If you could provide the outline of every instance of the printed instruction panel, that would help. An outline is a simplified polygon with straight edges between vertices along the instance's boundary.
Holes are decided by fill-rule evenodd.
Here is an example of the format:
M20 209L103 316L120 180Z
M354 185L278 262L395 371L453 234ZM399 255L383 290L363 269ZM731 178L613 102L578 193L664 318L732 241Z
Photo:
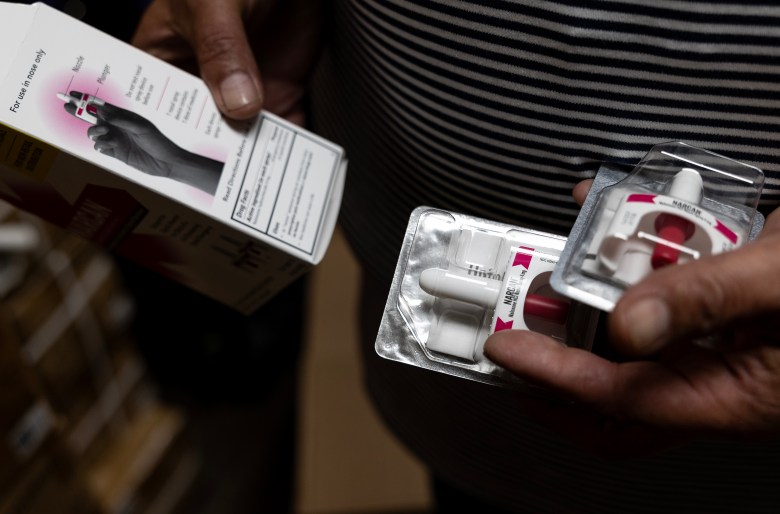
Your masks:
M324 216L330 191L341 156L341 149L287 124L281 124L269 117L263 115L257 125L257 133L232 214L233 219L273 238L309 254L313 254L320 225Z

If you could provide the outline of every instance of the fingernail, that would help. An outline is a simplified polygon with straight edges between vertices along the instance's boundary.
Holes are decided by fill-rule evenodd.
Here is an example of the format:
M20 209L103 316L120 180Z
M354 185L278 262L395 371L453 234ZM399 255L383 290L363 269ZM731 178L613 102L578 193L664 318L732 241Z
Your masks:
M259 100L259 94L252 79L245 73L241 72L237 72L223 80L220 86L220 90L225 107L230 111L237 110L246 106Z
M641 301L632 306L624 315L629 335L630 341L636 350L643 353L653 351L659 348L669 332L671 319L669 310L664 302L654 298L650 298Z

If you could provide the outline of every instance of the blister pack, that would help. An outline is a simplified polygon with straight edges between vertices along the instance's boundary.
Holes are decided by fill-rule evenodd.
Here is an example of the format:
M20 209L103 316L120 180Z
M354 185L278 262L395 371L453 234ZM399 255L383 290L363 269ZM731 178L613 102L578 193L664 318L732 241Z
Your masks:
M590 349L597 321L598 311L556 293L548 282L566 241L564 237L428 207L419 207L412 213L376 344L376 351L380 356L449 374L494 384L507 385L517 383L518 379L483 356L483 343L492 332L512 329L531 330L551 337L567 345Z
M604 187L604 175L610 172L602 169L576 221L551 281L553 288L561 294L605 311L611 311L625 289L637 283L650 273L666 266L685 263L740 247L757 233L763 225L763 217L756 209L765 177L760 169L684 143L671 142L654 146L629 174L621 176Z

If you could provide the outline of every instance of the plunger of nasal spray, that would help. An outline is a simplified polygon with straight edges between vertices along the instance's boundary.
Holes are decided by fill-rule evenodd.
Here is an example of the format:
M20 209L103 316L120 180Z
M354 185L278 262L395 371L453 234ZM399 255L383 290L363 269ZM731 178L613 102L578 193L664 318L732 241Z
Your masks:
M98 112L98 106L104 105L105 101L93 95L83 93L79 93L74 91L69 94L60 92L57 93L57 98L64 102L73 104L74 108L71 114L76 117L92 124L97 124L98 120L97 116Z
M657 217L655 225L657 236L664 241L656 244L651 257L651 264L654 270L678 262L680 251L679 246L690 238L695 230L695 225L690 221L673 214L665 213ZM700 203L702 196L703 184L700 174L691 168L684 168L675 175L669 188L668 195L695 205Z

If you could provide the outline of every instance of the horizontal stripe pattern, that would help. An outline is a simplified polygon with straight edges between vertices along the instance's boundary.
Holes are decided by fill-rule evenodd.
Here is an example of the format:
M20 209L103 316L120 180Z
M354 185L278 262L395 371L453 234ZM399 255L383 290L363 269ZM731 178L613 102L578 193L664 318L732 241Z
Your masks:
M332 77L317 88L333 107L318 119L342 118L347 125L331 136L344 141L352 158L352 171L345 201L345 221L349 226L353 210L363 222L350 231L364 233L373 211L392 237L359 252L373 255L374 271L385 276L393 269L394 252L408 212L417 204L426 203L565 234L577 211L569 196L572 185L593 174L601 161L634 164L656 143L678 139L763 168L768 176L761 206L767 210L777 204L780 187L778 148L780 132L780 8L767 3L751 5L703 2L663 2L648 6L635 2L337 2ZM375 189L393 197L393 202L379 202L369 198Z
M680 140L762 168L767 179L760 207L768 213L780 200L780 9L776 2L693 1L681 0L549 1L332 1L329 45L314 82L311 119L317 131L344 145L350 158L342 221L357 255L372 277L389 284L409 214L418 205L429 205L544 230L566 234L578 211L569 194L575 183L593 175L603 161L632 166L656 143ZM514 413L512 399L483 386L473 389L454 381L369 359L368 380L386 417L410 446L450 480L515 505L531 500L531 512L559 512L561 496L571 512L656 511L662 506L669 512L724 512L735 506L729 497L751 502L739 511L776 511L780 480L769 464L778 460L780 449L763 447L747 456L742 445L704 446L637 468L598 464L568 448L569 458L560 454L560 444ZM450 427L445 438L429 429L442 419L459 419L463 426ZM442 406L442 398L461 397L461 413ZM627 510L620 500L628 497L643 502ZM707 466L706 483L695 478L700 466ZM511 441L520 437L533 441L533 448ZM647 503L650 492L661 497Z

